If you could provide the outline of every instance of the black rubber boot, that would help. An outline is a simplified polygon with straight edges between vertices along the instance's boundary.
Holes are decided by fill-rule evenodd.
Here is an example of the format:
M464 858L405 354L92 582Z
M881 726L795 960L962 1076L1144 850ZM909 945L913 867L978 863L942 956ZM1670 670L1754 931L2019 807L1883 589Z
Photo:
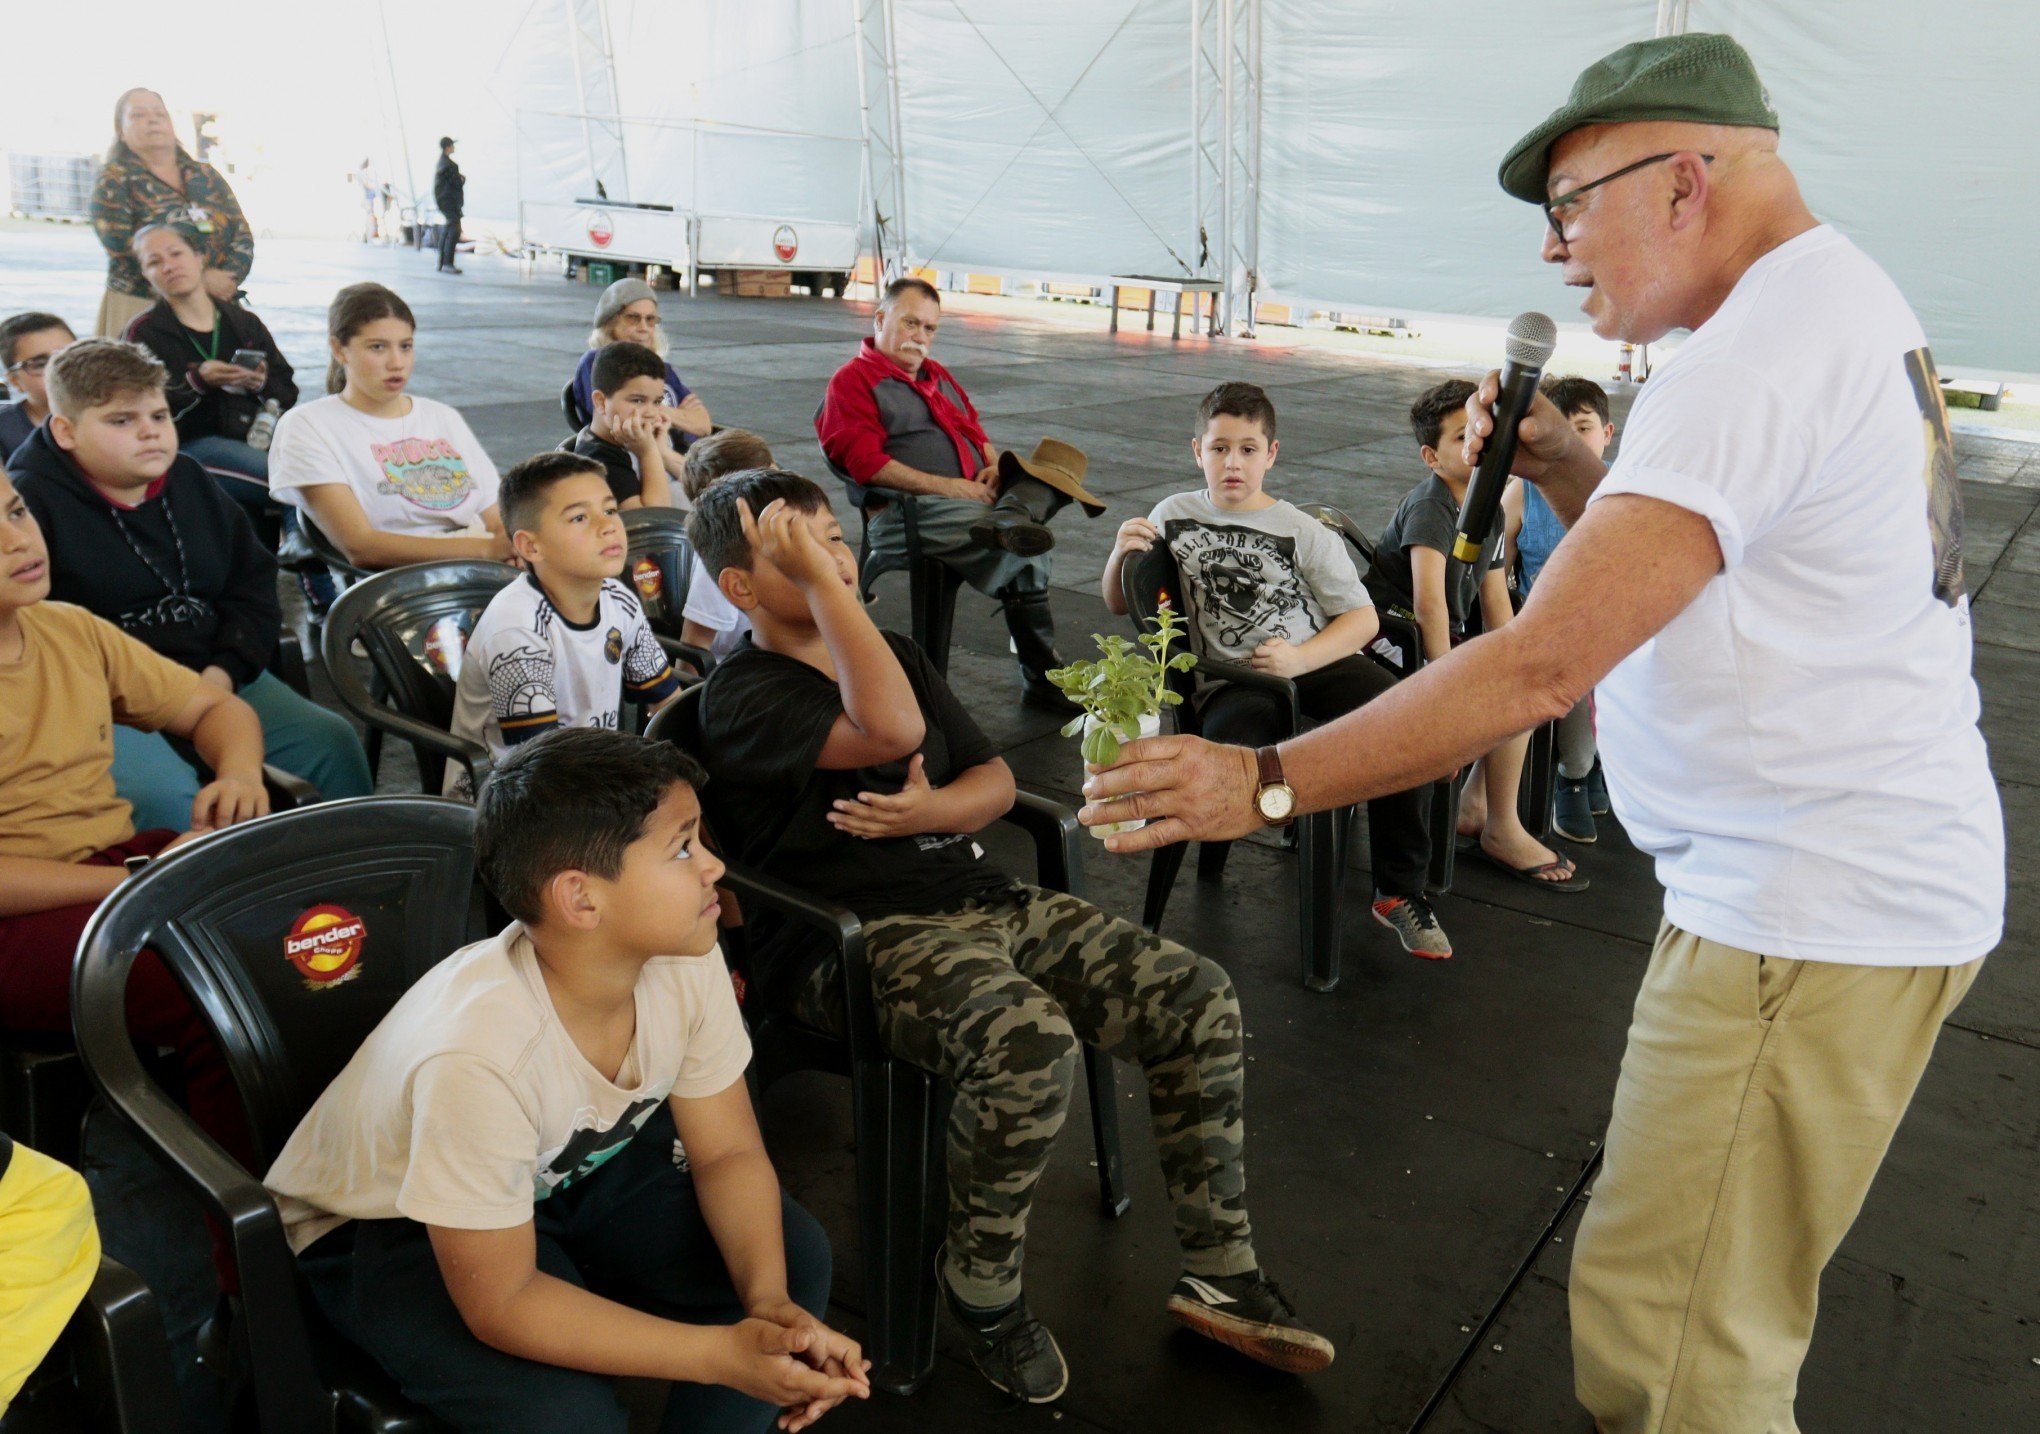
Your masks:
M1006 484L997 499L971 527L971 538L980 547L1001 549L1022 557L1038 556L1051 550L1056 540L1046 524L1068 500L1064 494L1034 478L1024 476Z
M1054 647L1054 626L1047 593L1043 592L1001 594L1005 619L1015 646L1023 681L1023 703L1065 716L1073 716L1081 709L1047 679L1046 672L1064 665Z

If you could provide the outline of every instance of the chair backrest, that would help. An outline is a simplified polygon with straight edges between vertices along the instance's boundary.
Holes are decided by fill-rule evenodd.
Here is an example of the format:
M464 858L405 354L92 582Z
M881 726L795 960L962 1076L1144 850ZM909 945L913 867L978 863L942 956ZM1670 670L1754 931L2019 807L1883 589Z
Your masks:
M1145 634L1152 629L1159 607L1166 603L1185 619L1185 640L1200 659L1204 656L1200 634L1185 599L1180 569L1166 543L1158 540L1147 552L1132 554L1121 568L1122 591L1137 632ZM1169 672L1167 684L1184 699L1174 710L1180 731L1196 732L1196 720L1191 698L1198 682L1195 670Z
M700 703L705 684L698 684L681 691L671 702L652 717L644 734L648 740L669 742L698 759L701 750L700 729Z
M687 538L685 517L679 510L667 508L639 508L622 513L627 537L626 575L640 600L654 632L678 642L682 638L685 604L696 560Z
M520 576L517 568L478 559L406 566L374 574L341 595L328 616L322 635L322 655L337 696L357 716L373 724L379 703L363 681L350 652L359 640L386 690L388 707L442 731L450 726L461 658L480 614L497 592ZM444 762L420 752L420 768L425 790L438 791Z
M561 404L563 415L570 429L577 433L588 425L591 417L581 406L575 393L575 380L571 376L561 391Z
M1343 510L1328 504L1302 503L1295 505L1302 511L1340 534L1355 551L1356 562L1363 576L1373 562L1375 541Z
M73 1016L80 1052L94 1080L122 1114L148 1134L164 1115L126 1027L125 987L133 958L144 946L157 952L189 994L211 1030L242 1095L257 1156L266 1168L312 1103L400 996L423 974L452 951L487 934L487 915L475 877L473 807L435 797L379 796L333 802L223 829L147 866L102 903L84 935L72 978Z
M356 581L367 576L370 572L348 559L331 539L319 527L309 513L301 513L298 526L306 544L314 555L338 576L347 581Z

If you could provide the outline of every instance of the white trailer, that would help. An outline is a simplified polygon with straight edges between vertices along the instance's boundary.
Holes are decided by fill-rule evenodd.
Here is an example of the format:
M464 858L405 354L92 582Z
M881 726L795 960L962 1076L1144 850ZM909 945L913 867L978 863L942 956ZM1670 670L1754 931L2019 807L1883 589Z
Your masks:
M568 201L525 200L519 204L519 231L526 250L561 254L570 271L592 260L619 265L657 265L684 276L689 294L696 293L702 273L720 276L742 270L787 272L792 283L806 286L814 294L830 291L841 296L860 257L857 224L779 215L700 213L662 204L626 203L600 198L578 198Z

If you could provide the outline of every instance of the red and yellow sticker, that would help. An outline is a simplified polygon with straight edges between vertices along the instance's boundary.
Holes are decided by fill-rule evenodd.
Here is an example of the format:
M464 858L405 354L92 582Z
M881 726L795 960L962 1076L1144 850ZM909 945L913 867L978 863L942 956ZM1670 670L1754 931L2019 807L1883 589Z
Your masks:
M312 990L326 989L358 976L366 931L365 922L342 906L321 903L305 911L294 922L286 938L284 954Z
M658 564L651 557L642 557L633 564L631 572L632 581L642 598L648 603L657 601L663 590L663 578Z

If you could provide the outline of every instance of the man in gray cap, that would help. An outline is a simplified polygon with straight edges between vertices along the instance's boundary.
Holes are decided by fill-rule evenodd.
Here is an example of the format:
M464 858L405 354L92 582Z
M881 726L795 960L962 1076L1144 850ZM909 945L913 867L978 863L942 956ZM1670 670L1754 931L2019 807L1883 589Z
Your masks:
M1634 1012L1599 1178L1577 1239L1570 1283L1576 1391L1604 1433L1789 1434L1822 1271L1855 1217L1939 1033L2003 931L2004 853L2001 813L1980 731L1960 554L1960 497L1936 374L1920 325L1886 274L1808 209L1778 149L1778 119L1746 53L1729 37L1693 34L1628 45L1582 73L1568 102L1512 149L1500 169L1503 188L1545 210L1544 248L1602 337L1644 343L1691 331L1634 405L1618 460L1605 469L1546 400L1520 426L1514 472L1537 485L1569 527L1518 620L1459 649L1346 719L1259 754L1173 737L1135 743L1091 783L1083 820L1160 819L1107 841L1114 851L1245 834L1261 821L1341 805L1438 777L1505 738L1561 714L1597 683L1600 733L1615 811L1666 887L1665 913ZM1468 456L1492 436L1493 375L1469 403Z

